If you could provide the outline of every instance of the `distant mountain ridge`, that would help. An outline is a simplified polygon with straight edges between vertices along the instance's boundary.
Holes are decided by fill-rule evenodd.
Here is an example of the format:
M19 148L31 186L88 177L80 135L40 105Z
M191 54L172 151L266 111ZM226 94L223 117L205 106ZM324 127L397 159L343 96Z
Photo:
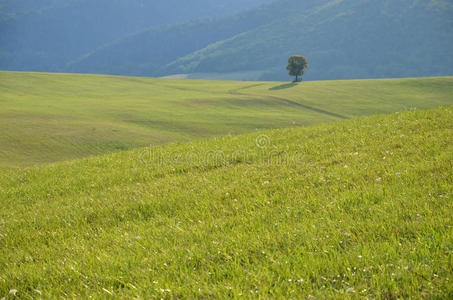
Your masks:
M52 68L62 72L96 73L147 76L161 76L181 74L196 78L211 78L244 79L247 73L247 79L260 80L288 80L285 68L287 57L292 54L303 54L309 59L310 69L304 78L310 80L364 78L439 76L453 74L453 0L379 0L278 0L271 2L254 0L253 4L264 4L234 15L194 20L151 27L143 27L130 35L100 43L95 47L88 47L77 55L63 58ZM4 68L4 60L0 60L0 68Z
M13 70L48 71L66 71L65 65L75 59L85 55L104 45L150 27L184 22L203 17L215 17L233 14L244 9L267 2L272 0L177 0L155 1L133 0L24 0L20 1L8 0L0 0L0 69Z
M128 75L148 75L155 76L166 75L164 69L166 65L184 56L218 42L267 24L291 12L291 7L282 10L280 2L277 1L269 5L256 8L234 16L219 18L202 19L180 24L151 28L104 46L73 62L68 65L69 70L73 72L91 73L95 71L103 73L108 73Z
M178 60L166 66L165 73L230 72L236 72L244 70L267 70L260 79L286 78L284 67L288 56L295 53L301 53L309 58L311 69L307 74L308 79L338 79L429 76L452 74L453 57L453 5L444 1L419 1L397 0L383 1L361 0L345 0L343 1L331 1L326 5L321 5L307 12L300 11L269 24L205 48Z

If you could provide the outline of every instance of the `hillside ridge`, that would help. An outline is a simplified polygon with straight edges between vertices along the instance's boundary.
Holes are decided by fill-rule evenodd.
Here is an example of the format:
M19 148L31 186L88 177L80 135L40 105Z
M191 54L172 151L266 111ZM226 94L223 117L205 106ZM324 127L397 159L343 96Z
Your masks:
M407 110L416 107L420 109L453 103L453 77L410 79L306 82L295 84L280 82L247 82L157 79L138 77L9 72L0 72L0 131L4 133L0 137L0 168L27 166L112 152L150 145L156 145L224 135L234 135L266 129L304 126L367 115Z
M289 55L302 54L308 58L311 67L304 80L424 77L452 75L453 58L451 54L453 29L453 3L449 0L384 0L380 1L362 0L303 0L250 0L246 3L219 0L215 1L199 0L188 8L186 2L179 0L163 4L148 4L135 0L125 9L121 9L121 5L126 5L123 0L112 6L103 0L95 5L89 1L71 0L68 8L12 21L3 21L0 33L0 68L4 69L162 77L174 75L205 79L262 80L289 80L285 67ZM74 9L74 2L76 9L74 13L84 20L82 27L72 28L77 23L59 19ZM224 3L233 7L244 5L247 10L230 10L233 15L217 14ZM179 12L196 8L197 4L206 9L181 18L176 17ZM105 6L109 9L103 13L109 17L97 25L98 18L92 17ZM176 16L159 13L164 7L175 4L177 9L172 11ZM158 14L157 18L148 18L149 10ZM135 13L141 17L127 19L129 14ZM60 33L59 28L64 31L72 30L72 35ZM199 4L209 2L209 8ZM126 27L117 25L123 23L131 25ZM135 21L127 22L118 21L123 19ZM63 27L54 25L64 23Z

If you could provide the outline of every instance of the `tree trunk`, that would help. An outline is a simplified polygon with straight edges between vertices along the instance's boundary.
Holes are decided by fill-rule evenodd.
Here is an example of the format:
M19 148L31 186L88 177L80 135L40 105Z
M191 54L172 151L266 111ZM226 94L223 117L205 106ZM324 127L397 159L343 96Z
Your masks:
M298 75L296 75L296 79L295 82L298 82Z

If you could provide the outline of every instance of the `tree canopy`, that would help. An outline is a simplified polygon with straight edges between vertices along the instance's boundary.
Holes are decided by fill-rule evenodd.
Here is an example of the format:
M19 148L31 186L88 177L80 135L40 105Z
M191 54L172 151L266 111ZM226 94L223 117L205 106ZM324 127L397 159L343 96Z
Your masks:
M297 82L299 81L298 76L302 76L308 69L308 63L307 59L303 56L297 55L292 55L294 56L290 56L288 60L288 64L286 69L288 70L290 76L296 76L295 81Z

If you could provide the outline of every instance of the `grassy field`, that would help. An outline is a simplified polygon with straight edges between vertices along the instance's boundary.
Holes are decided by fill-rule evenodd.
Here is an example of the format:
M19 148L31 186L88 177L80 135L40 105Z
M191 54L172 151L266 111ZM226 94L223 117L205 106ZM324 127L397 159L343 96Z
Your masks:
M453 103L453 77L413 79L307 82L296 84L288 84L273 82L251 82L176 80L88 75L0 72L0 168L20 167L97 155L144 146L186 141L215 136L241 134L263 129L296 127L334 121L346 118L437 106Z
M0 178L0 296L27 298L165 298L249 298L253 297L289 299L364 298L386 299L409 298L453 298L453 192L453 106L428 110L419 110L347 120L310 127L269 130L254 133L112 153L107 155L16 170L5 170ZM348 117L372 112L373 101L357 96L369 105L369 111L344 108L351 96L365 91L379 99L383 110L392 110L393 100L382 97L385 84L392 86L385 92L402 101L394 106L428 106L426 98L449 93L443 83L453 79L364 82L363 90L357 82L345 82L344 90L333 82L303 84L292 89L276 90L263 99L239 95L249 90L237 90L238 84L259 94L275 84L269 83L253 87L246 83L220 83L217 91L209 83L137 79L137 84L153 90L153 83L163 83L153 95L137 96L138 91L132 87L130 94L136 113L146 115L155 106L146 103L158 95L169 95L155 110L171 109L176 94L188 101L187 110L195 115L198 105L203 105L208 114L217 110L226 117L226 111L236 111L235 101L249 102L251 113L259 101L269 101L269 126L273 125L270 120L278 106L272 103L270 95L325 110L325 102L310 103L308 99L323 98L317 93L338 94L338 105L328 111ZM36 115L51 106L53 114L72 120L83 114L88 125L102 111L98 124L112 124L112 128L121 128L115 121L121 111L120 96L112 92L112 100L104 95L105 91L125 88L127 79L100 77L102 84L96 85L90 76L63 77L69 87L54 91L52 95L62 95L32 108ZM44 98L51 88L37 85L37 98L30 97L30 91L17 101L31 103ZM83 95L75 94L67 101L75 77L86 89ZM210 88L214 93L213 100L194 100L196 95L204 95ZM317 123L328 116L303 111ZM89 93L93 93L91 109L85 108ZM42 75L20 75L42 81ZM431 90L430 96L419 96L419 91ZM142 128L123 121L124 128ZM404 100L407 92L412 92L413 101ZM101 89L98 102L94 96L96 87ZM225 91L236 89L234 98ZM132 107L121 112L129 117ZM321 84L327 91L315 91ZM438 97L439 103L452 99ZM442 87L436 92L432 86L437 84ZM31 113L23 106L23 116ZM57 81L56 77L49 76L49 82ZM374 94L371 86L381 91ZM183 137L178 130L174 137ZM11 93L18 94L17 85ZM263 108L257 116L266 114ZM69 102L74 108L71 116ZM239 118L240 112L231 119Z

